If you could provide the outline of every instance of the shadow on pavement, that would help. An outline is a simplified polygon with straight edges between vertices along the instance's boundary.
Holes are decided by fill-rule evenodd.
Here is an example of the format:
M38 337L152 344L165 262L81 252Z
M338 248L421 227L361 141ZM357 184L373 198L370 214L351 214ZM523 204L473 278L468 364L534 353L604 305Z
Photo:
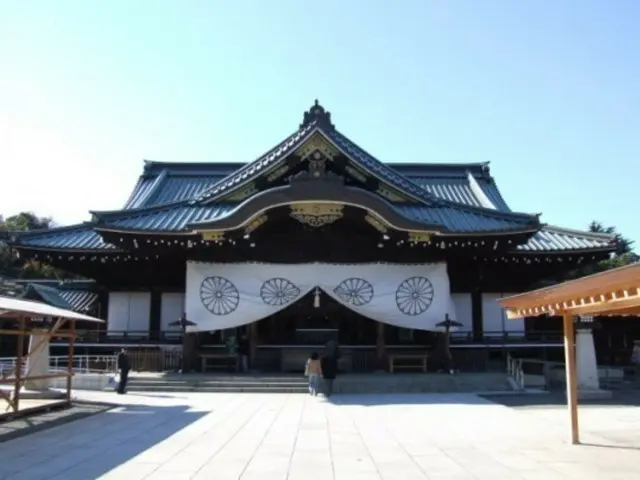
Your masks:
M334 394L325 400L329 403L346 406L349 405L368 406L401 405L487 405L487 400L477 395L461 393L423 393L389 394L380 393L378 394Z
M530 394L520 394L516 393L512 394L496 395L481 395L485 399L495 403L509 407L518 408L553 407L566 408L567 402L564 392L548 392L550 393ZM640 407L640 391L613 391L613 397L608 399L579 400L580 407L597 406L609 406L613 407L628 406Z

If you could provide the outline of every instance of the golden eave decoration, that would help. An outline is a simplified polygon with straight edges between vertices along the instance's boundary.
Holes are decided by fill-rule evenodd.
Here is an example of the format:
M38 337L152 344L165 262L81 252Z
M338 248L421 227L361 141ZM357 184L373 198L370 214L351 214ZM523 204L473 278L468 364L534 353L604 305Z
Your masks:
M224 231L204 231L200 232L204 241L222 241L224 238Z
M343 205L330 203L310 203L306 204L295 204L290 206L291 211L289 216L304 224L316 228L324 226L333 223L343 217Z
M413 231L412 232L408 232L408 237L409 242L416 243L427 243L431 241L431 236L433 235L429 232Z
M369 213L365 216L365 221L368 223L381 233L383 233L383 234L388 232L388 228L386 224L381 220L375 216Z
M322 135L316 132L312 137L295 151L295 154L303 160L316 151L319 151L329 159L332 159L336 157L340 154L339 150Z
M249 234L251 233L261 226L266 222L268 218L266 214L253 219L245 228L244 234Z

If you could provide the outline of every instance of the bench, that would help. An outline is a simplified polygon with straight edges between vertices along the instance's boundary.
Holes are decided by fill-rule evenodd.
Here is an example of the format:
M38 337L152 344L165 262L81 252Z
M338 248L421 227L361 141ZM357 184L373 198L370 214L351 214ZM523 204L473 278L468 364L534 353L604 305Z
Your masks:
M392 374L397 367L408 369L418 369L426 373L427 371L427 360L428 356L425 354L396 354L388 356L389 366L389 372Z
M202 372L206 372L210 369L216 369L227 370L231 369L237 373L239 370L239 365L238 356L234 354L204 353L200 353L199 356L201 360L201 368Z

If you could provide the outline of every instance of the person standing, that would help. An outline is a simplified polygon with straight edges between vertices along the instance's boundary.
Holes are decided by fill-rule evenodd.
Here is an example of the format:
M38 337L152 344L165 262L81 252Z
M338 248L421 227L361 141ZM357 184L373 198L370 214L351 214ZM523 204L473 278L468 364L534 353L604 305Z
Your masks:
M309 392L312 396L316 396L320 388L321 384L321 379L322 371L321 362L318 353L313 352L307 361L305 368L305 375L308 376L309 386Z
M324 389L324 393L326 397L330 397L333 392L333 384L335 379L337 375L338 367L338 361L337 356L328 354L323 356L321 362L321 369L323 380Z
M239 340L237 352L239 359L241 372L247 373L249 369L248 365L249 349L249 343L246 335L244 333Z
M126 394L126 385L128 380L128 376L130 369L130 360L128 355L126 349L122 348L117 358L117 365L119 372L120 380L118 385L117 394Z

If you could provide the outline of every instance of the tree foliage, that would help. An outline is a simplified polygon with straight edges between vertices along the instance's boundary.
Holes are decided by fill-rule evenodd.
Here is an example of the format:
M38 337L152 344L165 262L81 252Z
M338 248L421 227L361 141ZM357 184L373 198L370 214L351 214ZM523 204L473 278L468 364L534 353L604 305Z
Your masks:
M19 258L15 251L11 249L7 242L13 232L38 230L51 228L56 225L51 218L45 217L39 217L31 212L22 212L18 214L4 218L0 215L0 276L11 278L56 278L60 279L69 277L69 275L53 267L34 260L26 260Z
M589 224L588 231L594 233L603 233L613 235L616 243L616 248L610 258L602 261L586 265L576 270L569 272L564 280L578 278L637 262L640 258L633 250L634 242L620 234L615 227L609 226L605 227L604 224L598 221L593 221Z

